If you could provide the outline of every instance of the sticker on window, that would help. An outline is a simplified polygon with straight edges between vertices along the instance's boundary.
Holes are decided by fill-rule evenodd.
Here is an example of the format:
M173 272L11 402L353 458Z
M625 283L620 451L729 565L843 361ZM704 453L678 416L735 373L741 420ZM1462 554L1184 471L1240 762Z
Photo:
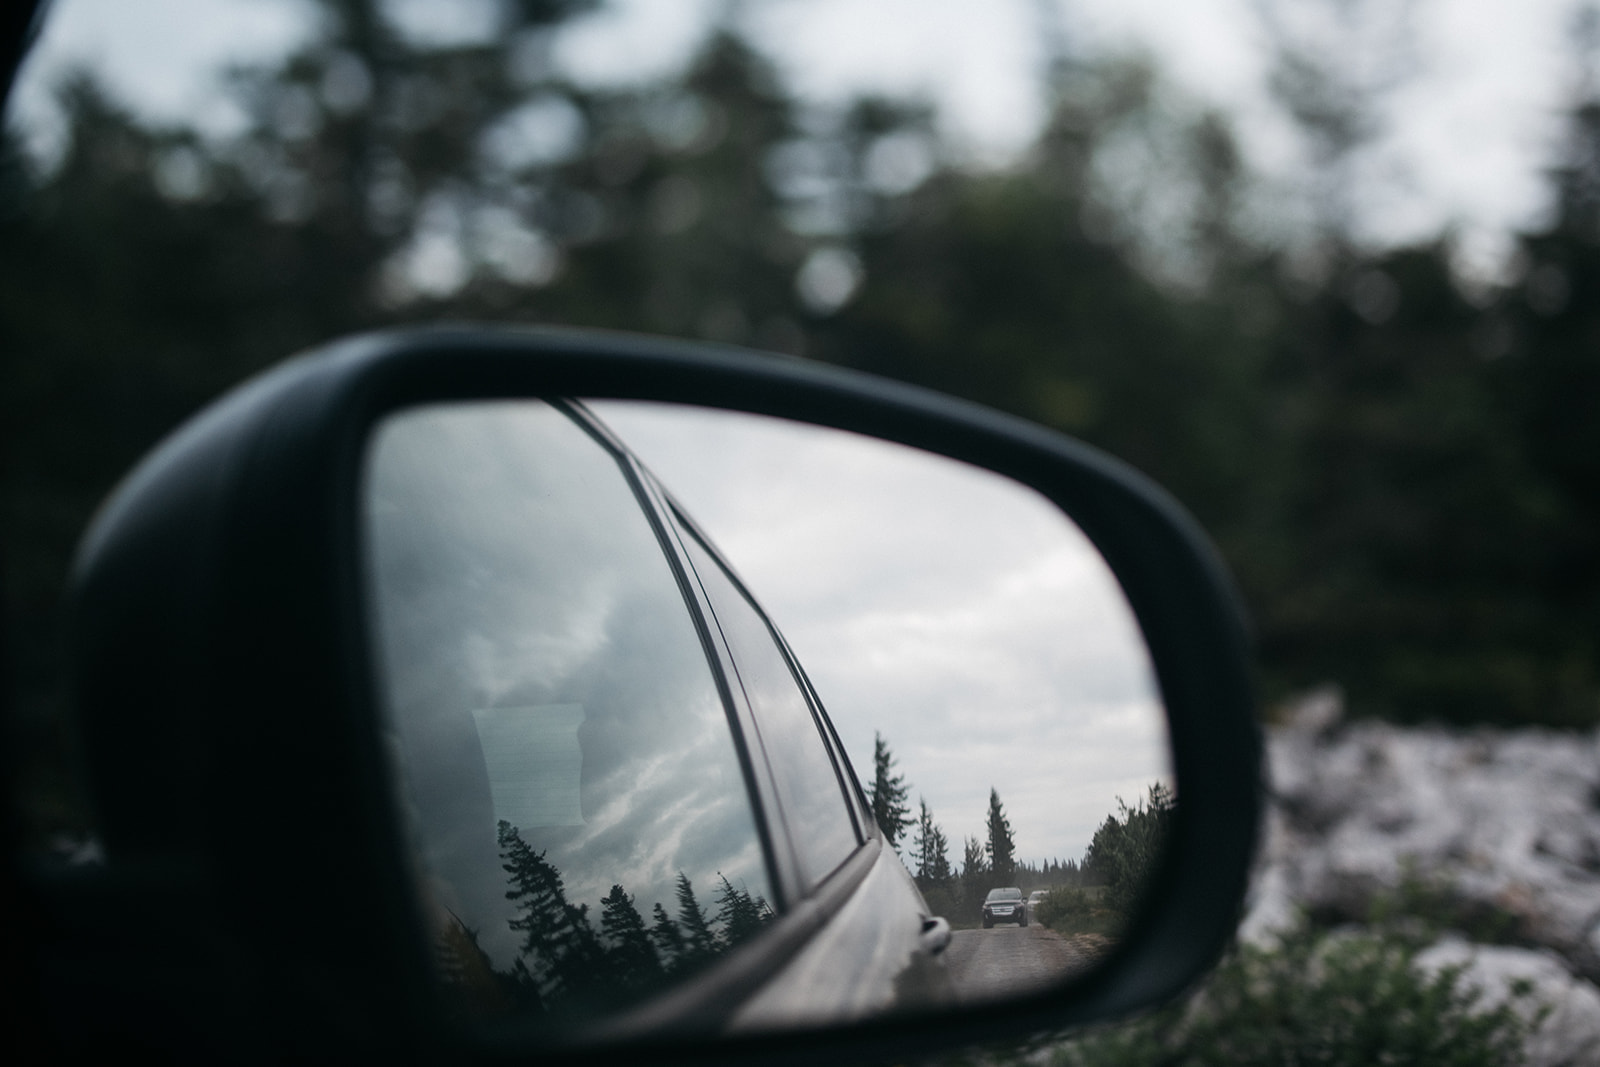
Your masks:
M584 720L583 704L554 704L472 710L488 780L495 817L519 828L577 826L584 825L580 800L582 753L577 731Z

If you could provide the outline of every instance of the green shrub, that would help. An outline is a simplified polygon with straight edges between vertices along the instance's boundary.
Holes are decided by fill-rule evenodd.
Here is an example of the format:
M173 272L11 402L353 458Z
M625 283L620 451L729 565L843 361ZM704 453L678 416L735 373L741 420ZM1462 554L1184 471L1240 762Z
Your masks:
M1121 915L1101 905L1105 887L1060 887L1048 893L1034 909L1033 916L1036 921L1063 934L1092 933L1110 934L1120 927Z
M1051 1062L1058 1067L1099 1067L1105 1065L1208 1067L1212 1065L1354 1067L1371 1064L1441 1067L1502 1067L1523 1062L1523 1042L1529 1027L1510 1005L1484 1006L1479 991L1465 984L1461 967L1423 973L1413 965L1418 948L1411 940L1373 933L1318 932L1302 924L1273 948L1242 946L1234 951L1191 998L1131 1022L1095 1031L1057 1047Z

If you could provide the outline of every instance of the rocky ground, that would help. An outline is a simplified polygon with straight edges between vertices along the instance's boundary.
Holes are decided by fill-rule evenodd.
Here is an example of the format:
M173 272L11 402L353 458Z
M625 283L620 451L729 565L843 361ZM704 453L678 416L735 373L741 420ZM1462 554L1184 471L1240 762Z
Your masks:
M1600 1062L1600 733L1419 729L1374 722L1345 723L1337 695L1328 691L1301 702L1269 736L1271 807L1265 845L1242 937L1265 942L1303 911L1324 920L1362 922L1378 911L1413 917L1445 931L1418 959L1424 967L1466 966L1466 979L1482 989L1487 1001L1510 1000L1528 1013L1536 1003L1548 1009L1528 1043L1529 1061L1539 1067Z

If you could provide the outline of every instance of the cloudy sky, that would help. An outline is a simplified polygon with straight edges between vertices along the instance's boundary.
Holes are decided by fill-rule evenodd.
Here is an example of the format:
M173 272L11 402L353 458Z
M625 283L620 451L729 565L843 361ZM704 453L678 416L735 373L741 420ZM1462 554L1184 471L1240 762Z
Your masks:
M647 464L722 550L785 635L820 694L860 776L871 777L874 733L886 737L916 798L925 797L957 854L964 836L982 836L989 789L999 789L1023 859L1077 858L1119 796L1131 803L1168 772L1165 727L1144 644L1119 587L1096 551L1060 511L1029 489L961 463L855 435L756 417L661 405L599 401L591 406Z

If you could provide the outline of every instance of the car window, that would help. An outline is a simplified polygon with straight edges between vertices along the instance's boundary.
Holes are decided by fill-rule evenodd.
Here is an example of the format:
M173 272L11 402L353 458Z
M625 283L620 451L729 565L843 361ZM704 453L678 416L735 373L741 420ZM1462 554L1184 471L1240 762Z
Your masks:
M524 1010L562 1021L622 1007L684 977L761 929L774 899L727 711L680 581L631 479L617 457L563 411L539 402L434 405L388 417L369 448L365 502L367 558L384 702L407 817L446 986L474 1013Z
M740 682L749 701L783 808L782 814L808 889L842 863L860 843L843 786L812 710L770 625L745 592L691 531L683 540L733 657Z

